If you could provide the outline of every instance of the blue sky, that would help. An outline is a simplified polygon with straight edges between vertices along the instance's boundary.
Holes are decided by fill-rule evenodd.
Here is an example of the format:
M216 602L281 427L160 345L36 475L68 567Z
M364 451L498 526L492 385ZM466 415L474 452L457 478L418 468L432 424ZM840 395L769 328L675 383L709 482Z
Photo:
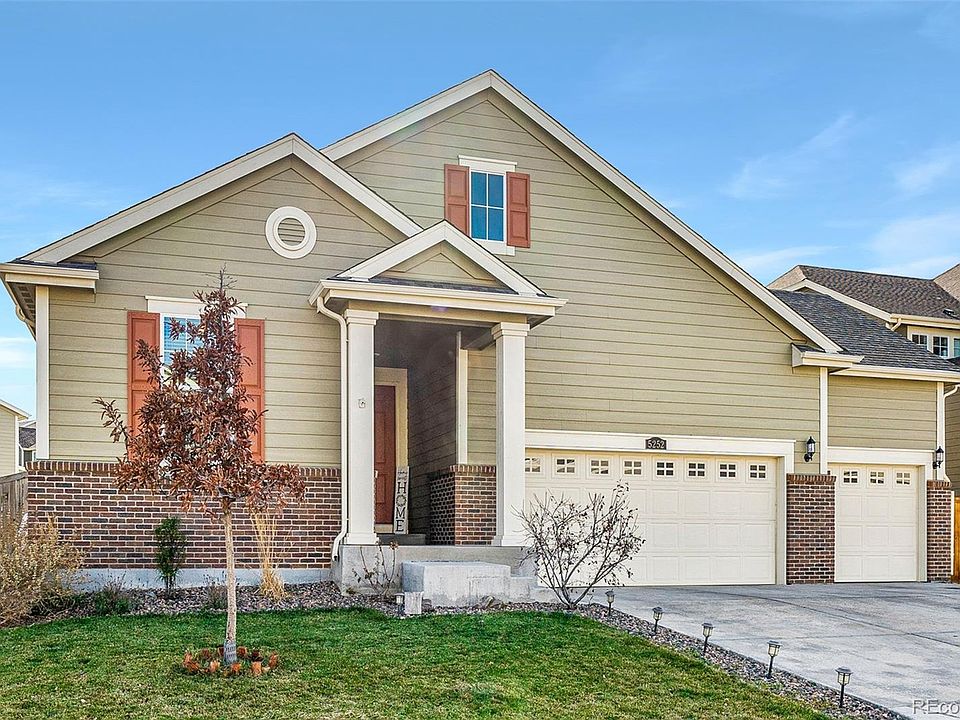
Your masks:
M43 4L0 4L0 258L9 260L294 130L319 147L492 66L609 160L764 282L799 262L931 276L960 260L960 5L912 3L494 4ZM0 302L0 397L33 411L33 343L5 295Z

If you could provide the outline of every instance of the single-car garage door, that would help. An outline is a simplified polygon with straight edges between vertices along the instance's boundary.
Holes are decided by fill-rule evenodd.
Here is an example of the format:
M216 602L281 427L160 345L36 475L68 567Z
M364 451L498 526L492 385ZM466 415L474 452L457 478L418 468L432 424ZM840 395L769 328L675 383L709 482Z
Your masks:
M853 465L830 465L830 471L836 478L836 541L835 578L837 582L897 581L918 581L918 524L919 468L910 466Z
M529 450L526 461L526 483L527 501L550 492L580 501L597 492L608 496L620 480L628 485L630 504L637 509L644 545L631 564L632 578L620 577L625 585L664 584L755 584L776 582L776 459L757 457L724 457L543 451Z

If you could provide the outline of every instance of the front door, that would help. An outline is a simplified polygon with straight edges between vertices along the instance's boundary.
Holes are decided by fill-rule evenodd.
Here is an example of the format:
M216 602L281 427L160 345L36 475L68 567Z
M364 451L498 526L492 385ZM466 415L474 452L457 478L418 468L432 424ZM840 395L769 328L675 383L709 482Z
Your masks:
M375 488L375 523L392 525L394 513L394 488L396 473L396 388L390 385L375 385L374 417L374 461L376 473Z

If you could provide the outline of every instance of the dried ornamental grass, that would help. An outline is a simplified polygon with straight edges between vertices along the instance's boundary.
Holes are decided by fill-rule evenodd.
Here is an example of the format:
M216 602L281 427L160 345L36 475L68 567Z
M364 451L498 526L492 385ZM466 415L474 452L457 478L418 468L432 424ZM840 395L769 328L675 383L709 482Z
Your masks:
M43 610L46 605L71 594L70 585L78 579L83 554L75 547L61 540L55 518L50 518L44 523L26 525L17 517L0 513L0 599L0 626L15 623L36 610Z
M276 567L276 546L275 541L278 522L278 514L273 508L260 512L251 512L251 516L254 530L261 573L260 591L262 595L273 600L282 600L286 594L283 581Z

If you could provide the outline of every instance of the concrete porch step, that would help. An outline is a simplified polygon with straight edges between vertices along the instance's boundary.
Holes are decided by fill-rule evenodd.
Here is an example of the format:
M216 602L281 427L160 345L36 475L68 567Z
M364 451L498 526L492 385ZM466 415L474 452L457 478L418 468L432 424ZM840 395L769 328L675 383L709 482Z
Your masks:
M392 543L405 546L419 546L426 545L426 535L422 533L410 533L406 534L386 533L378 533L378 537L382 546L388 546Z
M423 599L431 601L434 606L472 606L482 604L491 599L502 602L522 602L530 600L536 581L534 577L512 574L510 565L486 562L449 560L445 561L407 561L403 563L403 591L423 593Z

